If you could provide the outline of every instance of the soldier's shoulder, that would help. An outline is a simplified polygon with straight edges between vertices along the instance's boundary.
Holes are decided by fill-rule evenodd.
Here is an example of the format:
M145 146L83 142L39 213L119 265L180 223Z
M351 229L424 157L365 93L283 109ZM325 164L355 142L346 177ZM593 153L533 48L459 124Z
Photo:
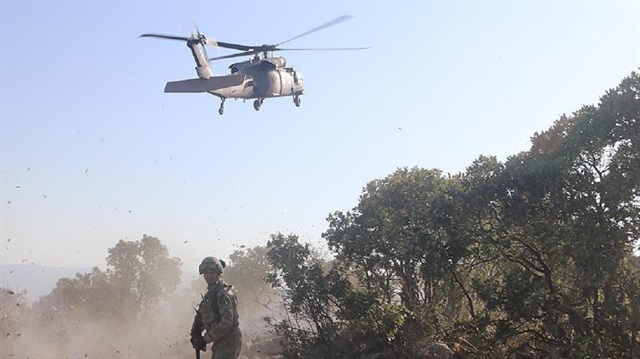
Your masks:
M220 296L235 296L235 290L232 285L222 282L222 284L219 290L217 295Z

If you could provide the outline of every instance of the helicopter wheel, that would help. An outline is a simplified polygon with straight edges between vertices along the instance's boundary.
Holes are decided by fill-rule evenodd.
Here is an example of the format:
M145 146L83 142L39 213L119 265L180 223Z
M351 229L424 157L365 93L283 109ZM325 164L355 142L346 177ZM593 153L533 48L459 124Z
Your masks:
M262 99L258 99L253 102L254 109L257 111L259 111L261 107L261 105L263 101Z
M293 101L294 99L294 103L296 107L300 107L301 101L301 99L299 95L295 95Z

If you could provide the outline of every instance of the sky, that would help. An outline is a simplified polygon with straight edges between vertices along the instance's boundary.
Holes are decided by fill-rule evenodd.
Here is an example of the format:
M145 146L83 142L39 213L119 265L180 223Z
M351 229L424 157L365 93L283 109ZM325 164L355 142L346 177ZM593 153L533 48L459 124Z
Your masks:
M529 149L532 134L548 129L563 113L569 115L586 104L596 104L604 93L640 67L640 1L116 1L0 1L0 264L29 264L65 267L106 267L106 256L119 240L137 241L145 234L158 237L173 256L180 257L185 271L194 271L202 257L212 255L225 259L238 248L266 245L271 233L298 234L303 242L322 247L327 214L352 209L367 182L387 176L400 167L438 168L445 174L462 172L480 155L495 156L500 160ZM184 43L138 37L145 32L185 36L196 29L215 40L251 45L279 43L344 14L354 18L286 44L291 47L372 47L365 51L307 52L279 52L304 76L305 90L301 107L295 107L291 98L267 99L257 113L250 102L227 100L223 117L218 115L219 99L207 94L163 94L165 82L196 77L193 59ZM214 74L223 76L235 59L212 62ZM221 56L234 52L222 48L208 53Z

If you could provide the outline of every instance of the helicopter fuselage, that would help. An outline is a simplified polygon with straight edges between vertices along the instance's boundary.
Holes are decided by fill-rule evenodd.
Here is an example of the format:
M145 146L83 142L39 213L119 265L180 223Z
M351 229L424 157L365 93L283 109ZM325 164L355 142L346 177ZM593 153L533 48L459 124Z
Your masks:
M206 92L222 99L218 113L223 114L224 108L224 103L227 98L242 99L255 99L254 108L258 111L265 98L292 96L294 104L299 107L304 89L302 74L292 67L286 67L286 60L282 57L261 57L257 55L250 60L235 63L230 66L230 74L221 76L213 76L210 68L201 49L197 45L204 41L202 35L194 38L187 38L187 44L191 51L197 66L196 71L199 79L190 79L168 82L165 88L165 92L180 92L185 93ZM153 34L149 36L164 36Z
M245 77L243 83L237 86L233 86L219 89L214 91L210 91L210 93L219 97L231 98L254 99L262 99L266 98L301 95L304 91L303 79L301 73L293 68L277 68L270 70L262 69L258 71L238 71L233 74L239 74L244 72Z

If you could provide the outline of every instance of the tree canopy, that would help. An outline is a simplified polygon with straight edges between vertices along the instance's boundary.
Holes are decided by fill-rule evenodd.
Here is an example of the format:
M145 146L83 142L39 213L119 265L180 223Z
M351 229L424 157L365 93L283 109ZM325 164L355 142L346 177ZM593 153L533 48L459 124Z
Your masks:
M144 235L142 239L135 241L120 240L114 247L108 250L107 269L103 271L96 267L90 273L77 274L75 278L61 278L51 293L33 304L37 311L61 317L82 318L107 318L113 321L125 323L151 309L158 300L172 293L180 282L181 262L178 258L170 258L166 247L155 237Z
M598 105L585 106L569 116L561 116L547 131L533 134L531 150L510 156L503 164L494 157L480 156L462 173L445 176L437 169L401 168L382 179L373 180L364 187L357 206L348 212L337 211L328 216L329 229L323 234L335 258L332 269L319 269L310 258L310 248L297 242L296 236L271 238L269 255L277 271L271 281L286 288L292 311L308 320L314 338L289 337L289 347L324 345L336 338L346 338L362 351L389 348L400 357L414 357L420 342L442 341L472 357L567 358L631 358L640 356L640 273L634 247L638 245L640 221L640 76L634 72L602 97ZM282 333L303 329L295 319L279 323ZM374 328L375 335L363 335L363 328ZM300 350L288 353L293 359Z

